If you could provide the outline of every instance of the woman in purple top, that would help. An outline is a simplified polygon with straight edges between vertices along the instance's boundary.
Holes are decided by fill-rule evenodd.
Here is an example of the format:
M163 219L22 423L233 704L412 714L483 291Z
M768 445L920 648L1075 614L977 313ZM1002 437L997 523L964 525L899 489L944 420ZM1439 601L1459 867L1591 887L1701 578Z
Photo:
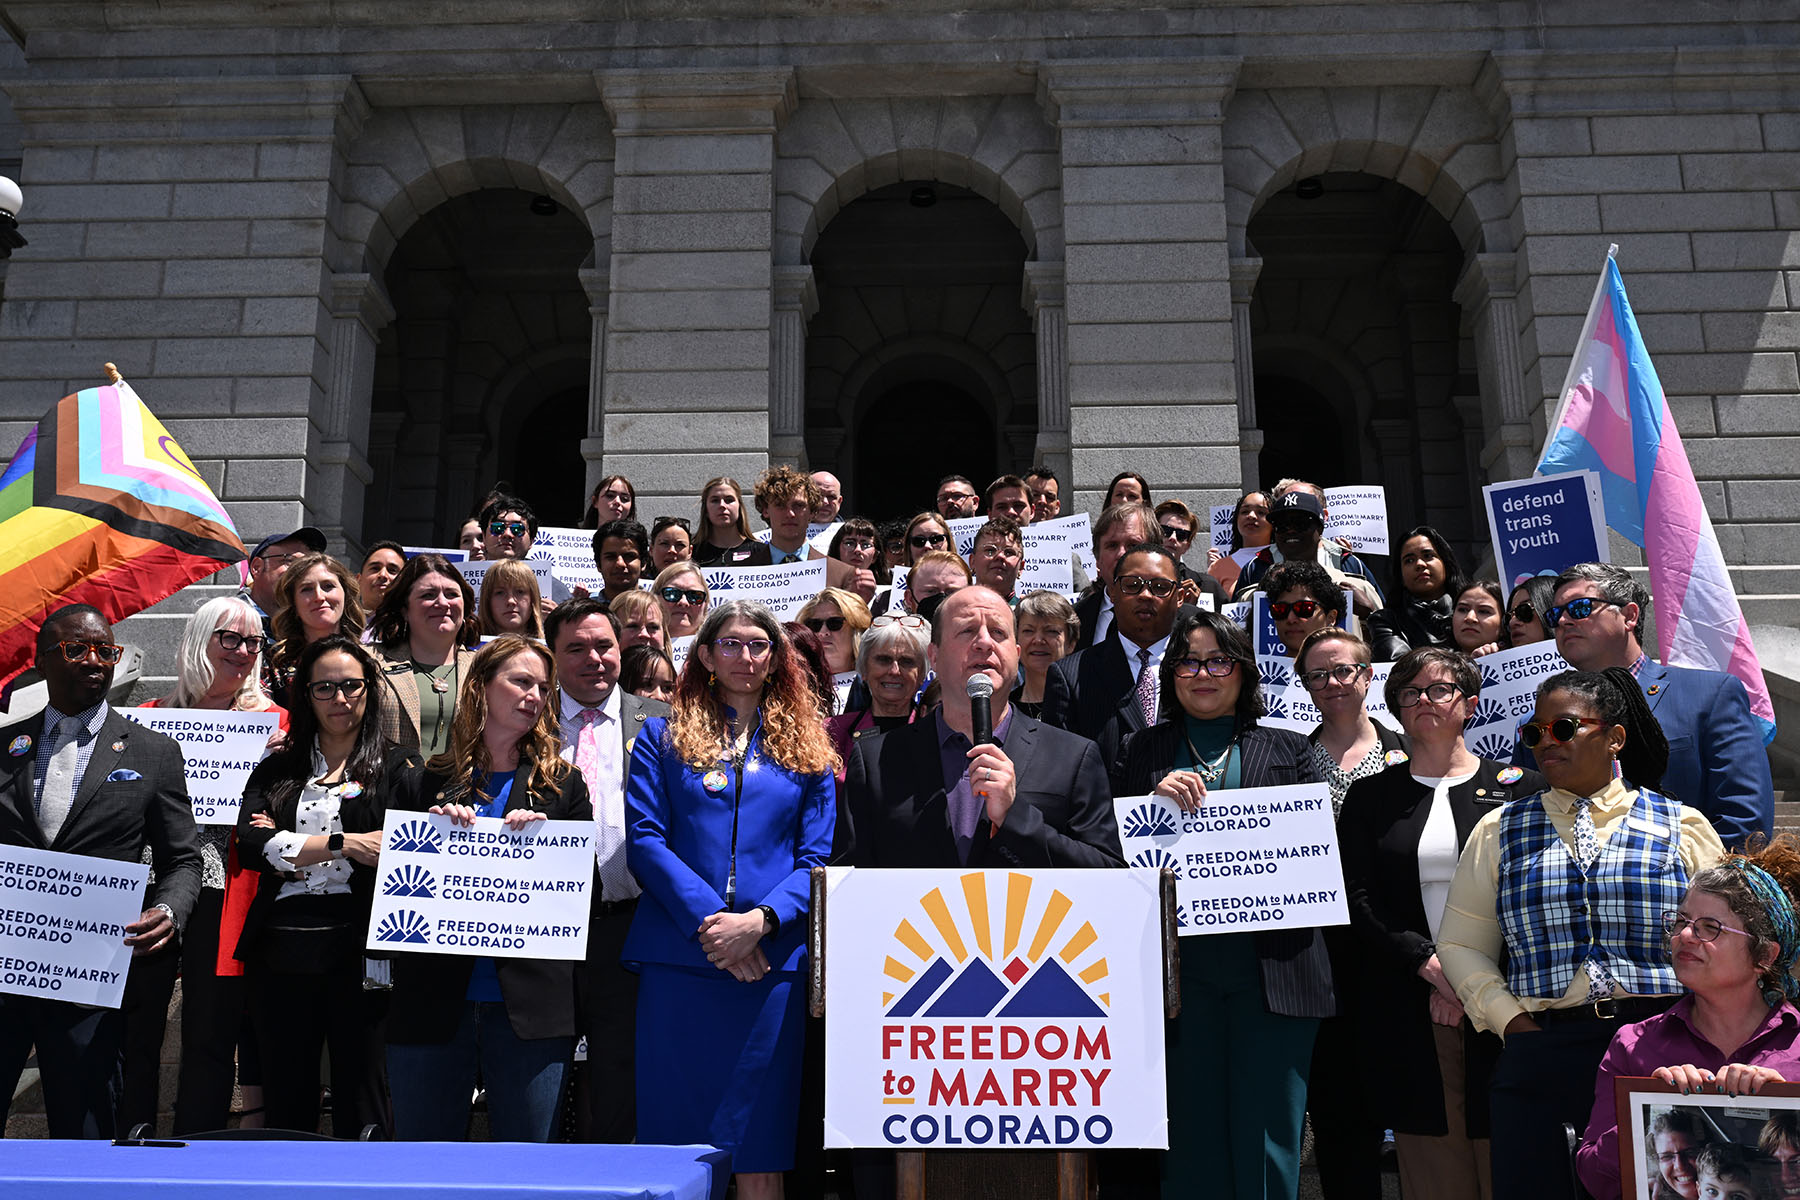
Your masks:
M1746 855L1729 855L1722 864L1696 874L1678 911L1664 915L1673 970L1688 993L1666 1013L1619 1029L1599 1067L1594 1108L1577 1159L1577 1171L1587 1191L1602 1199L1621 1196L1614 1080L1618 1077L1652 1076L1688 1092L1755 1093L1766 1083L1800 1078L1800 1012L1792 1003L1800 988L1792 973L1800 943L1793 894L1800 885L1800 845L1784 834L1772 844ZM1665 1178L1658 1164L1649 1165L1652 1178ZM1680 1196L1684 1179L1668 1181Z

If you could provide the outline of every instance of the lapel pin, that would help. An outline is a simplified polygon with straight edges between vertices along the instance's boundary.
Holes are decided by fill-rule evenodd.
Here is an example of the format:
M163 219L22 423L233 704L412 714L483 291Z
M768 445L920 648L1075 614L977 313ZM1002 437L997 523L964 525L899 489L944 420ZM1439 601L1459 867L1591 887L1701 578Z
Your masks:
M1661 690L1661 684L1651 684L1647 690L1647 695L1654 696Z
M713 795L719 795L724 791L729 782L729 778L724 771L715 769L707 772L703 777L703 786L707 793Z
M1474 794L1478 797L1484 797L1487 793L1485 788L1477 788Z
M8 753L14 757L21 757L32 749L33 741L29 735L20 734L9 744Z
M1523 770L1516 767L1506 767L1496 774L1496 780L1503 784L1512 784L1523 778Z
M122 752L125 746L124 738L121 738L114 741L111 746L112 752L117 753Z

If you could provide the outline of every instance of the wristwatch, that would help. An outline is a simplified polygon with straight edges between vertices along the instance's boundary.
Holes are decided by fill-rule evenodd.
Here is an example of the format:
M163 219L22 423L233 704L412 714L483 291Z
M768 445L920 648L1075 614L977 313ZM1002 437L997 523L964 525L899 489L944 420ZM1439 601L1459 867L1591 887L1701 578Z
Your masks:
M775 936L779 932L780 922L773 909L767 905L760 905L757 910L764 916L768 926L765 936Z
M327 850L336 857L343 857L345 835L341 832L329 835L327 842Z

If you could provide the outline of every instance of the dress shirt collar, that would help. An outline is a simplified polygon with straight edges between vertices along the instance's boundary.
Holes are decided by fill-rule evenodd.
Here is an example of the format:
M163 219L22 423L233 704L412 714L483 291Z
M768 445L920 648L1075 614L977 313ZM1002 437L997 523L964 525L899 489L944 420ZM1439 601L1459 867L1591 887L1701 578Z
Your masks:
M57 727L65 717L74 716L82 726L77 738L78 742L84 742L97 736L105 721L109 710L109 703L104 699L96 705L80 713L64 714L53 705L47 704L44 710L44 731L47 739L54 739Z
M965 745L970 744L962 734L948 725L941 706L934 710L934 717L936 734L941 750L947 748L952 738L961 738ZM1006 734L1009 728L1013 712L1012 706L1008 704L993 731L995 743L1003 747Z
M1119 640L1128 660L1134 667L1138 664L1140 652L1148 649L1153 665L1159 664L1167 649L1170 636L1166 634L1159 640L1146 647L1140 646L1129 638L1120 630L1118 635Z
M1614 777L1606 788L1590 797L1595 814L1609 813L1617 808L1627 808L1635 801L1637 794L1635 789L1628 788L1622 779ZM1576 802L1585 798L1553 786L1543 794L1546 805L1566 814L1573 812Z
M1740 1047L1715 1047L1723 1058L1731 1057L1739 1050L1746 1049L1782 1030L1780 1042L1790 1046L1800 1032L1800 1013L1791 1002L1784 1001L1768 1011L1763 1020ZM1711 1045L1709 1039L1698 1029L1693 1020L1695 996L1689 993L1676 1002L1667 1012L1667 1018L1684 1026L1697 1043ZM1741 1061L1733 1056L1732 1061Z
M559 714L561 722L566 726L572 725L579 720L582 712L589 707L576 700L567 692L559 688ZM620 688L615 684L598 707L606 720L615 722L620 718Z

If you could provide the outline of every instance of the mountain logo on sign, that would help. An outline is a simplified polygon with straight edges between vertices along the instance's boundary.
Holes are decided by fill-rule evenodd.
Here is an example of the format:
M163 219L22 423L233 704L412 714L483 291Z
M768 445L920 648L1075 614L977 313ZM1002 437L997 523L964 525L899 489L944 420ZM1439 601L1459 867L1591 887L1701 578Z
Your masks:
M1289 717L1288 707L1285 701L1278 697L1269 697L1265 699L1266 711L1265 715L1270 718L1277 719L1285 719Z
M383 887L383 893L387 895L424 898L435 898L436 883L431 873L423 867L415 864L404 866L390 875Z
M1178 832L1168 810L1162 806L1146 803L1131 810L1127 815L1123 832L1125 837L1136 837L1173 836Z
M1289 670L1283 663L1272 661L1266 661L1259 666L1259 674L1263 687L1279 688L1288 686L1291 681Z
M1167 850L1160 847L1153 847L1139 853L1130 860L1130 866L1160 869L1165 867L1173 869L1178 866L1179 860Z
M428 922L416 912L402 909L393 912L383 919L376 932L376 940L380 942L428 944L430 927Z
M733 590L734 586L731 577L723 572L705 576L709 592L714 592L728 590Z
M1479 726L1505 720L1507 716L1506 710L1499 702L1492 699L1488 699L1481 702L1469 722L1471 726Z
M885 958L884 973L899 990L884 992L882 1000L888 1018L1103 1018L1111 1001L1110 992L1090 992L1110 975L1098 932L1091 921L1082 921L1072 934L1066 932L1074 902L1053 885L1040 903L1033 903L1034 879L1022 873L1008 873L999 914L1002 928L996 932L986 873L972 872L961 877L962 903L954 913L942 887L920 897L918 913L903 919L894 932L895 952Z
M1482 736L1470 748L1473 753L1480 757L1503 762L1509 759L1513 750L1513 739L1502 732L1496 732Z
M442 851L443 837L427 820L413 820L396 827L391 837L388 850L400 852L435 853Z
M1481 674L1481 685L1482 689L1497 687L1502 681L1498 670L1494 667L1484 664L1478 664Z

